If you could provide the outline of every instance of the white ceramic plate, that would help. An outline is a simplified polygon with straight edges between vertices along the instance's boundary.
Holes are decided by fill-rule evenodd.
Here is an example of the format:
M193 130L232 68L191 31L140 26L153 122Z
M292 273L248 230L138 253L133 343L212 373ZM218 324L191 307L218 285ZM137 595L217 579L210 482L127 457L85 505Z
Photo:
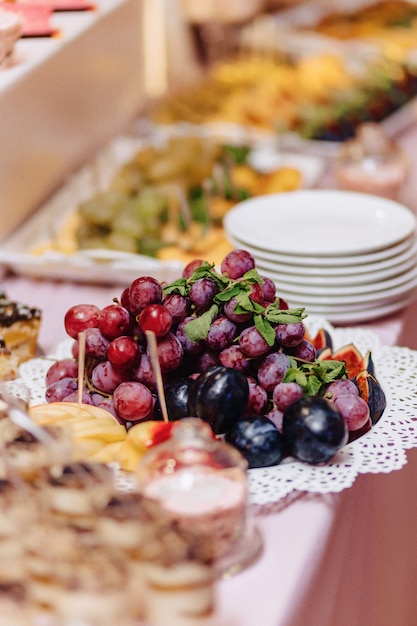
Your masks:
M385 278L391 275L395 275L407 269L417 263L417 241L414 241L406 250L390 258L372 263L365 263L358 265L334 266L330 263L326 266L306 266L294 265L282 262L274 262L265 260L255 256L257 268L261 271L271 271L280 274L282 273L289 276L293 276L319 282L322 281L329 283L337 284L342 281L347 283L358 282L367 282L372 277Z
M344 324L342 325L361 323L378 319L392 314L403 309L415 299L415 296L409 296L396 300L391 303L352 310L343 309L334 311L330 311L319 307L309 307L306 312L315 315L320 315L324 316L331 322L335 324Z
M270 272L266 273L276 284L278 289L281 285L291 291L300 292L311 295L326 296L330 297L342 295L348 295L354 297L361 297L365 294L377 292L382 293L408 283L417 278L417 267L415 261L409 270L401 273L393 277L382 280L373 280L372 277L366 282L362 284L355 283L347 284L326 284L318 279L315 283L308 278L305 278L298 281L294 280L292 276L287 276L281 273L277 274Z
M282 263L282 262L299 269L301 268L316 267L323 268L327 270L346 272L347 271L357 271L365 265L390 260L408 250L416 241L416 237L415 232L404 240L394 245L375 252L371 252L366 254L345 256L317 256L273 253L251 245L226 231L227 237L234 247L247 249L256 259Z
M367 194L334 190L303 190L280 194L273 194L250 199L240 203L231 209L224 218L224 226L227 234L247 244L276 253L305 256L333 257L337 258L386 250L410 237L416 230L416 219L409 209L400 204L387 199Z
M311 294L294 289L290 289L283 283L276 283L277 294L292 303L297 303L297 306L308 308L310 306L317 306L331 310L338 307L355 306L364 308L369 305L384 304L395 299L409 295L417 286L417 274L415 277L402 285L389 289L375 292L356 295L351 294L339 295L319 295Z

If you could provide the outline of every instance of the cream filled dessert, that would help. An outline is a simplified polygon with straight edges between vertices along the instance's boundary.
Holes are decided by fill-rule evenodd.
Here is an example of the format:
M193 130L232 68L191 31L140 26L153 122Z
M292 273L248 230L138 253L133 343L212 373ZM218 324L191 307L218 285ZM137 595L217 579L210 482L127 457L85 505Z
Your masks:
M146 496L157 499L171 515L173 522L186 531L211 541L210 553L215 558L225 554L241 531L245 523L246 499L246 483L233 475L233 470L217 470L213 471L183 469L172 474L161 477L151 481L143 491Z
M138 468L138 483L144 495L159 502L175 526L199 540L207 558L217 559L227 553L242 533L246 523L247 488L246 469L247 463L236 450L223 442L214 439L210 427L201 420L194 418L184 418L177 423L173 429L171 438L164 443L154 447L143 459Z

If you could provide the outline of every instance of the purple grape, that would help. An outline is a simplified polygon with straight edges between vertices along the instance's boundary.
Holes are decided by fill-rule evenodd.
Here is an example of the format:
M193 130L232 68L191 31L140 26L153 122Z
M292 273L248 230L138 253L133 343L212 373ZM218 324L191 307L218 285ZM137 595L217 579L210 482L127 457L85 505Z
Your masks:
M276 407L273 407L267 414L266 412L266 417L271 421L272 421L279 431L282 432L282 427L283 417L284 413Z
M154 391L156 390L156 382L150 358L147 353L142 353L139 365L131 370L133 380L140 382L144 384L149 388Z
M259 415L265 413L268 405L268 395L265 389L264 389L254 380L248 377L249 395L248 400L246 408L245 415Z
M98 328L88 328L84 331L85 341L85 352L86 356L91 357L95 359L105 359L107 354L107 350L109 346L110 341L103 336Z
M184 328L186 324L195 318L188 316L184 320L179 323L175 333L181 344L183 349L184 353L191 354L196 354L202 351L205 345L203 340L195 341L190 340Z
M259 357L265 354L270 350L270 346L259 332L255 326L251 326L246 328L241 332L239 340L239 345L243 353L250 357Z
M190 288L190 300L199 311L203 311L207 309L212 305L214 296L218 293L219 290L216 283L213 279L206 277L202 277L195 281Z
M223 309L224 314L232 321L236 323L243 323L251 320L253 316L253 312L236 313L235 309L237 305L237 301L236 297L233 297L225 303Z
M78 374L78 364L74 359L70 358L65 358L54 362L50 367L47 372L45 377L46 387L57 381L68 377L72 378L76 378Z
M114 390L113 397L114 407L119 417L126 421L135 422L140 421L148 417L152 411L153 407L153 399L151 391L142 383L133 381L127 381L122 383Z
M125 423L121 420L119 420L119 418L115 409L113 399L112 397L104 398L102 396L102 401L95 405L99 408L106 410L114 416L117 420L123 422L121 423Z
M206 338L206 342L209 347L214 350L222 350L228 346L231 345L237 334L237 328L236 324L226 317L222 316L213 321Z
M191 302L190 298L175 293L167 296L163 301L164 306L167 308L171 315L173 324L177 324L187 317L191 311Z
M355 431L364 427L370 421L370 412L369 407L365 400L356 394L347 394L345 395L338 395L334 400L335 405L346 421L349 431Z
M211 367L219 364L218 356L217 352L210 349L207 349L193 357L194 365L194 371L201 372L205 371Z
M243 276L246 272L255 268L255 261L252 255L247 250L233 250L228 254L226 255L221 263L221 273L232 279L237 279Z
M273 280L266 276L262 275L261 276L261 277L264 282L262 283L262 287L263 291L264 301L268 302L272 302L275 300L276 290L276 286Z
M78 389L78 384L77 380L72 377L65 377L50 384L46 389L45 394L45 398L47 403L56 402L61 402L66 397Z
M292 347L296 346L300 344L304 338L305 334L305 325L301 322L294 322L296 323L282 324L278 324L275 329L276 338L279 345L285 347Z
M287 355L282 352L275 352L266 356L260 363L257 374L259 384L268 392L272 392L276 385L281 382L290 366L290 361Z
M96 405L95 404L94 400L89 392L83 389L82 394L82 398L81 400L83 404L94 405ZM61 401L66 402L77 403L79 399L78 391L74 391L71 393Z
M91 381L94 387L100 391L106 393L112 393L118 385L127 380L128 376L128 372L114 368L109 361L102 361L94 367L91 373Z
M329 384L325 389L324 396L329 399L334 401L338 395L359 395L359 391L356 385L353 380L347 379L338 379Z
M163 373L170 372L178 368L182 363L184 351L181 343L177 336L171 332L158 339L157 346L158 357L161 370Z
M219 362L224 366L233 368L245 373L249 370L251 363L250 359L243 353L239 346L233 344L233 345L227 347L220 352L218 358Z
M303 396L303 390L301 386L294 382L281 382L276 385L273 390L272 397L273 401L276 406L280 411L284 412L288 406Z
M288 349L289 353L293 356L304 361L311 362L315 360L317 356L317 352L315 346L309 341L304 339L294 347Z

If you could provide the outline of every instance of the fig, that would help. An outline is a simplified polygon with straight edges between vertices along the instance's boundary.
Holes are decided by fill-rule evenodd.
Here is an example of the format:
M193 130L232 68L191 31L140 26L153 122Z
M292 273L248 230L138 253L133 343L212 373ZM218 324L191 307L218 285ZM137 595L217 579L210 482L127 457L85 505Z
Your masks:
M381 417L387 405L386 396L381 385L374 375L372 375L368 370L363 370L357 374L355 381L359 391L360 396L366 401L369 407L371 420L373 425L377 423Z
M213 366L200 375L193 383L189 390L188 403L188 412L190 416L198 417L204 421L208 422L215 434L222 434L228 431L239 418L243 416L249 396L249 388L246 376L239 371L225 366Z
M304 338L308 339L313 344L319 354L323 349L330 348L330 354L333 348L333 344L331 336L329 332L325 328L320 328L314 337L312 337L309 335Z
M284 412L282 430L284 438L290 454L302 461L312 464L317 464L329 461L348 441L348 428L345 420L334 404L334 403L320 396L306 396L292 403Z
M338 349L333 353L331 358L334 360L344 361L346 365L346 370L349 378L354 378L358 373L364 369L364 360L362 355L353 343L351 343Z

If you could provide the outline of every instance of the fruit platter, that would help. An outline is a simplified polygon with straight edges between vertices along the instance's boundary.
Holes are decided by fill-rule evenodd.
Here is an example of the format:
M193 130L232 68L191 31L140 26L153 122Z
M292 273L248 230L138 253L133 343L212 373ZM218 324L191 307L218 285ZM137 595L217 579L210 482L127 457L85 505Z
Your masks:
M176 277L186 263L194 258L208 255L217 263L231 248L222 228L223 217L231 207L244 198L275 192L287 191L314 186L323 170L323 161L315 157L286 153L279 149L275 139L235 125L221 125L204 127L182 124L166 128L144 121L129 135L116 137L89 163L71 178L55 195L1 245L0 264L24 275L100 283L122 283L141 274L151 274L160 280L170 280Z
M62 321L69 337L51 357L33 359L21 365L19 379L7 385L29 398L32 418L41 426L61 425L69 429L82 459L116 464L120 471L120 484L130 488L135 469L146 452L169 439L179 423L190 414L208 424L214 436L235 447L248 463L250 499L255 506L281 502L295 493L325 493L339 491L351 486L360 473L392 472L406 464L406 450L417 445L412 393L415 378L417 354L407 349L381 346L376 336L363 329L334 328L323 319L307 317L303 308L291 309L276 291L274 283L257 272L253 258L246 250L233 250L224 257L218 272L211 263L197 259L186 266L177 280L163 284L151 276L137 277L103 310L91 304L73 304ZM154 333L164 392L161 396L148 342L148 333ZM83 377L79 378L81 337L85 338Z
M416 93L416 78L415 63L411 57L404 60L390 59L378 54L365 54L359 49L344 53L328 45L321 51L308 50L308 43L300 44L300 50L293 53L280 50L281 41L285 36L285 27L275 30L275 44L269 52L243 52L237 57L224 60L213 66L199 82L169 95L154 107L153 119L161 124L171 124L186 121L197 124L225 122L241 124L279 135L283 146L302 149L325 156L334 156L342 142L354 136L359 125L365 122L380 123L388 134L396 133L411 123L413 103Z

